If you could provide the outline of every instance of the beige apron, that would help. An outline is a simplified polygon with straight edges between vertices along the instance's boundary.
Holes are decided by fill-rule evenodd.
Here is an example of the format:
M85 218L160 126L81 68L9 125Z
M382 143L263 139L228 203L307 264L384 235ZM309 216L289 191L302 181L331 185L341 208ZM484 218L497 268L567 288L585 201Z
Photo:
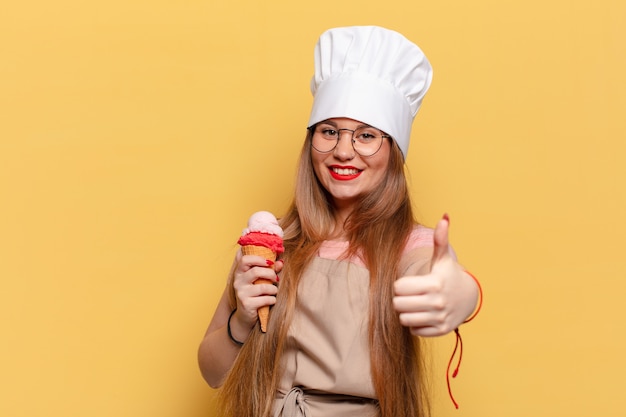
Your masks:
M327 417L348 416L371 417L378 415L378 404L372 382L368 338L369 294L369 272L358 258L352 262L335 259L336 255L347 248L347 242L325 241L320 251L323 257L316 257L304 273L299 286L294 321L289 330L286 350L282 360L284 372L275 399L273 409L275 417ZM429 258L433 242L433 230L416 225L405 248L399 267L402 275L416 274ZM424 248L428 248L428 256L418 254Z
M294 321L288 333L287 348L283 357L283 374L274 403L274 416L279 417L298 417L375 416L377 412L377 403L372 385L368 341L368 305L369 273L366 268L346 261L318 258L314 259L302 277L298 291L298 300Z

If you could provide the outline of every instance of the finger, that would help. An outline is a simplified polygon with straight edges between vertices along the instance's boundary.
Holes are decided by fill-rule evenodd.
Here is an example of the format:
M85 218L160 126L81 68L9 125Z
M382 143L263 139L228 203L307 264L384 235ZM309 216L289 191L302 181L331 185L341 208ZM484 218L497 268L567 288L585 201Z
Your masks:
M449 256L449 246L448 242L449 224L450 222L449 217L446 212L436 226L434 233L434 247L432 259L431 264L431 270L432 266L446 257Z
M252 284L259 279L265 279L270 281L273 283L278 282L278 277L273 269L266 267L252 266L251 268L246 270L245 267L236 273L233 284L234 288L238 291L244 290L248 286Z
M421 327L410 327L410 333L415 336L426 337L433 337L442 336L450 332L445 328L434 326L425 326Z
M254 283L254 288L251 292L253 296L276 295L278 291L277 287L273 283L273 281L263 278L259 278Z
M255 278L265 278L270 279L276 283L278 280L277 272L281 269L283 263L279 261L275 263L260 256L254 255L244 255L241 259L239 267L239 272L242 274L247 274L252 273ZM281 266L278 269L277 266Z
M264 306L270 306L276 304L276 297L272 295L261 295L263 296L252 297L241 300L241 304L242 310L247 312L249 317L255 321L258 316L258 309Z
M444 311L446 306L444 299L439 295L426 294L424 295L402 296L393 298L392 302L395 310L400 313L439 312Z
M403 326L412 328L435 327L440 328L445 322L445 312L414 312L410 313L403 313L399 314L399 321Z
M278 282L278 276L275 271L271 268L267 267L253 267L249 272L254 275L251 281L255 284L261 280L266 281L268 283L273 283Z
M397 313L414 312L427 311L428 309L426 301L425 296L421 295L416 295L412 296L406 296L394 297L392 301L394 309Z
M406 296L426 294L440 291L441 286L440 281L435 279L430 275L423 275L421 276L408 276L400 278L394 282L394 295L399 296Z
M268 260L261 256L255 255L243 255L241 259L241 263L249 268L257 266L262 267L269 267L274 268L272 267L276 264L272 261Z
M259 278L254 281L254 285L258 285L267 284L273 285L273 280L266 278Z
M284 260L282 259L280 259L275 263L274 268L275 272L278 273L284 268Z
M237 292L237 297L243 308L251 313L255 312L260 307L266 305L271 305L275 304L277 294L278 290L276 286L270 283L271 284L261 283L263 284L245 286L241 290Z

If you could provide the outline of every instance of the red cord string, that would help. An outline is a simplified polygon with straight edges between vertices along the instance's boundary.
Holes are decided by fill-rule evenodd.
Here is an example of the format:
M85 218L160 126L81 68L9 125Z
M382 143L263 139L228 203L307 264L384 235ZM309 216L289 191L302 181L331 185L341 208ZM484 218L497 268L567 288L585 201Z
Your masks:
M447 366L446 377L447 386L449 395L456 409L460 408L453 395L450 382L450 370L458 349L459 355L457 364L452 374L452 378L454 378L458 375L463 355L463 343L459 328L454 329L456 340L454 349ZM471 316L462 323L467 323L474 319L482 308L483 296L482 288L477 278L466 269L465 272L473 278L477 285L479 290L479 299L477 308Z

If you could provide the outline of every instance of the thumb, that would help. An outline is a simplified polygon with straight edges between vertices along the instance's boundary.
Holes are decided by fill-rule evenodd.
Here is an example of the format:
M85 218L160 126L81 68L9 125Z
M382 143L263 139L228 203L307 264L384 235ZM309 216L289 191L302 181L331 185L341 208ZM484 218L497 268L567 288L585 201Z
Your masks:
M449 255L448 235L449 231L449 227L450 221L447 212L438 223L435 228L433 240L434 240L434 247L433 254L431 262L431 269L438 262L442 260Z

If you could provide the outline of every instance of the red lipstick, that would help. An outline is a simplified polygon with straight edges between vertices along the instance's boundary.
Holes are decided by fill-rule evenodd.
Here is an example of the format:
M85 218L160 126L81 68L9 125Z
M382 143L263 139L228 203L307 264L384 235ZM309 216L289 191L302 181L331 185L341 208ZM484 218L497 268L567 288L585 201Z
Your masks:
M329 167L330 176L335 179L341 181L347 181L352 180L360 176L363 171L351 166L343 166L333 165Z

